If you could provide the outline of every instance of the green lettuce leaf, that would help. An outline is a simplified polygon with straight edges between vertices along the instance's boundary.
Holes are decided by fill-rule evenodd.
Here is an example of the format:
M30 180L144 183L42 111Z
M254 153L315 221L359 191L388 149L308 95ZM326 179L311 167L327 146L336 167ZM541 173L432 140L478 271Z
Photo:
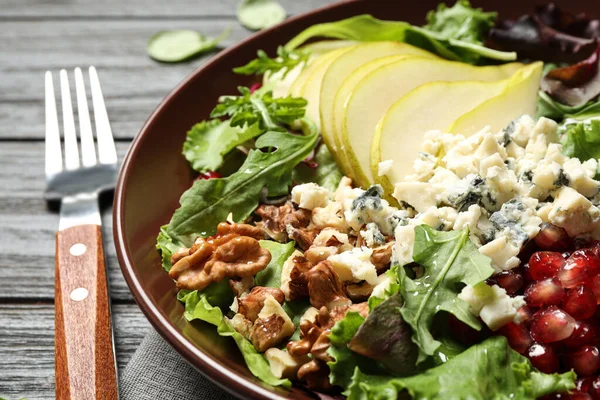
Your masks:
M447 311L474 329L481 329L480 323L471 312L468 304L457 298L462 283L474 286L490 277L493 272L489 258L481 254L469 239L469 233L467 229L460 231L440 232L426 225L415 226L415 238L413 254L414 261L425 269L422 277L413 279L409 278L403 268L398 269L402 275L400 292L405 301L400 310L405 322L409 324L413 330L413 341L419 348L419 363L424 361L429 356L433 356L441 343L433 338L431 331L434 318L439 311Z
M391 285L384 291L384 296L382 297L373 296L369 297L368 302L370 312L381 303L386 300L399 291L400 287L399 280L399 265L393 265L386 273L392 281Z
M160 232L157 238L157 243L156 247L160 254L161 254L161 258L163 267L167 272L170 271L171 266L171 260L172 254L184 245L178 241L173 239L167 232L168 225L165 225L160 228Z
M282 307L288 315L296 327L296 331L289 340L291 341L295 341L300 339L300 320L307 310L312 306L308 299L298 299L300 300L288 301L285 302Z
M424 28L437 33L449 39L451 38L474 44L483 45L488 31L493 27L498 13L492 12L485 12L478 8L472 8L468 0L459 0L452 7L448 7L443 3L439 4L437 10L433 10L428 13L427 18L428 23Z
M365 320L358 312L348 312L344 318L336 323L332 329L329 337L330 341L330 346L327 353L335 360L327 363L330 368L330 382L347 390L352 382L353 373L357 366L360 370L375 374L385 372L379 366L375 360L366 357L352 351L348 348L348 344L355 335ZM344 392L345 396L349 393Z
M293 168L313 150L318 137L314 124L304 119L306 135L297 135L281 132L267 132L256 140L256 149L251 151L239 171L225 178L196 181L192 187L183 194L180 200L181 207L175 211L166 231L170 237L189 247L192 243L195 236L207 236L215 233L218 223L226 220L227 216L231 211L234 220L240 222L247 218L258 205L260 195L265 187L269 196L280 196L288 193L288 187L292 184L291 175Z
M562 104L552 98L546 93L542 91L539 91L537 105L537 117L544 117L553 119L557 121L561 121L564 119L568 119L578 121L582 121L587 119L600 117L600 100L588 102L582 106L570 106Z
M186 140L183 147L183 153L193 169L202 172L218 170L223 164L224 156L237 146L265 132L255 124L251 126L237 127L231 127L228 121L212 120L201 122L193 126L187 134Z
M291 382L286 379L280 379L274 376L270 370L269 364L264 355L258 352L249 340L235 330L227 320L223 316L221 309L212 305L208 302L206 294L195 291L184 293L179 299L185 303L185 311L184 316L189 321L198 319L217 326L218 335L226 337L231 337L236 343L251 373L258 378L269 385L280 386L287 388L291 388Z
M269 251L271 255L271 260L267 267L255 275L255 286L261 286L279 288L281 287L281 277L283 264L291 255L295 249L295 242L291 241L283 244L270 240L261 240L259 243L261 247Z
M332 192L336 190L343 175L327 146L323 144L321 144L316 151L314 160L317 164L317 168L312 168L304 163L299 164L294 170L293 177L294 182L299 183L304 183L313 182L321 186L326 188Z
M566 129L561 141L562 145L562 152L569 157L574 157L584 161L591 159L596 159L600 158L600 120L592 120L588 121L571 124L567 124Z
M386 376L367 375L356 368L349 391L348 400L396 400L406 389L413 400L532 400L551 393L568 391L575 388L575 372L560 374L545 374L535 370L527 359L511 349L504 337L496 336L471 347L446 363L411 377L397 378Z
M401 21L384 21L365 14L334 22L313 25L300 33L285 45L286 50L293 50L310 39L318 37L360 41L401 41L427 50L447 59L467 62L473 64L477 63L482 59L487 59L503 61L511 61L516 60L517 56L515 52L502 52L485 47L479 44L449 36L449 31L442 32L434 31L425 27L417 27ZM463 35L462 31L452 31L452 35Z

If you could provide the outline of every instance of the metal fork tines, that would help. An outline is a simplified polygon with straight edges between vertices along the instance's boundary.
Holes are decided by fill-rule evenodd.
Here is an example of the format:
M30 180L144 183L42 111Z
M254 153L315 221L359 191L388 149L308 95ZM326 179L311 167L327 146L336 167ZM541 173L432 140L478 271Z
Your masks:
M70 226L81 224L100 224L100 215L98 209L98 195L103 191L112 189L116 180L117 166L117 155L97 73L94 67L89 67L89 74L97 142L98 156L97 158L83 74L79 67L74 70L81 153L80 157L68 75L66 70L60 70L60 87L62 110L64 145L64 163L60 136L52 73L48 71L45 76L46 118L46 156L45 169L47 186L45 196L48 201L61 201L61 217L59 229L64 229Z

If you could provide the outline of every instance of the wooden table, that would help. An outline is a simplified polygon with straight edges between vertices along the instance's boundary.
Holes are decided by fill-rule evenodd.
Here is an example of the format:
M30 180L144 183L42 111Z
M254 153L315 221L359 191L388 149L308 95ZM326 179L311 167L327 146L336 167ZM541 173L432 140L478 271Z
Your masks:
M239 0L183 0L166 2L161 0L69 0L57 1L35 0L3 0L0 9L0 384L0 398L54 399L54 306L54 234L58 224L58 214L48 211L42 196L44 188L44 83L44 71L95 65L98 69L120 157L124 156L130 142L152 110L174 86L213 54L184 64L166 65L151 61L145 54L146 40L157 31L167 29L193 29L214 37L231 25L231 33L224 46L237 42L251 33L236 23L235 12ZM111 209L106 209L102 219L113 306L117 358L120 370L125 366L140 342L151 327L134 302L120 272L112 242ZM289 14L297 14L328 3L333 0L280 0Z

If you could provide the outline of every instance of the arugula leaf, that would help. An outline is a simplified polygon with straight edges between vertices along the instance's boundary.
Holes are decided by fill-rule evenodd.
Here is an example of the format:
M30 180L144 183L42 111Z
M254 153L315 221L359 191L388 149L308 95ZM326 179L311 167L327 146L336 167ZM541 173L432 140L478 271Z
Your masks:
M293 175L293 180L297 183L304 183L313 182L320 186L327 188L329 191L333 192L336 190L343 175L331 153L325 144L321 144L318 148L315 154L314 160L317 164L317 168L312 168L304 163L299 164L294 170Z
M212 305L208 300L206 295L197 291L194 291L183 294L179 300L185 303L185 310L184 317L189 321L198 319L217 326L218 335L226 337L232 337L236 343L251 373L258 378L269 385L280 386L287 388L291 388L291 382L286 379L278 379L271 373L269 364L264 355L258 352L249 340L235 330L227 320L223 316L221 309Z
M218 170L223 164L224 156L237 146L265 132L259 128L257 124L251 126L237 127L231 127L228 121L212 120L196 123L188 132L183 148L183 154L194 169L200 172L213 171Z
M375 360L366 357L352 351L348 348L348 344L355 335L365 320L358 312L348 312L344 318L336 323L332 329L329 337L330 341L330 346L327 352L335 360L327 363L330 369L330 382L334 385L339 386L347 390L352 382L352 378L355 368L359 366L362 371L367 371L374 374L385 372L379 366ZM347 395L349 393L345 392L343 394Z
M453 7L448 7L443 3L439 4L437 10L433 10L428 13L427 18L428 23L424 28L434 32L438 32L445 37L459 40L480 45L483 45L486 36L488 32L493 26L497 16L496 12L485 12L478 8L472 8L468 0L458 0Z
M493 272L489 258L481 254L469 239L468 229L460 231L440 232L426 225L415 226L415 238L413 254L414 261L425 269L422 278L410 279L403 268L398 269L402 277L400 291L405 302L400 311L405 322L409 324L414 332L412 340L419 348L419 363L423 362L428 356L432 356L440 345L430 332L435 315L440 311L446 311L454 315L460 320L475 329L481 329L480 323L471 312L468 304L457 298L461 288L456 287L462 283L474 286L490 277Z
M280 196L288 193L288 188L291 184L291 173L293 168L313 150L318 136L313 123L303 119L303 129L308 132L304 136L281 132L267 132L256 140L256 149L250 151L247 158L238 172L224 178L197 181L182 196L180 200L181 207L175 211L167 229L168 235L187 246L191 245L196 235L207 236L215 233L218 224L226 219L227 215L231 212L235 221L242 222L257 207L261 191L266 187L269 196ZM269 149L264 152L260 149Z
M277 124L290 124L304 116L307 103L306 99L289 96L284 98L273 98L271 91L265 92L258 90L251 94L249 88L245 87L238 87L241 96L223 96L219 99L219 103L211 113L211 118L230 117L230 126L234 127L247 125L251 126L258 123L260 129L286 131L286 130Z
M268 28L282 22L286 17L285 9L275 0L244 0L238 5L237 16L239 22L248 29L257 30Z
M573 371L562 374L544 374L534 369L529 360L512 350L503 336L496 336L471 347L446 363L411 377L397 378L386 376L367 375L356 367L349 391L348 400L397 400L406 388L413 400L527 400L534 399L556 392L566 392L574 388L576 375Z
M285 49L293 50L308 40L317 37L322 37L360 41L401 41L424 49L451 60L462 61L475 64L482 59L488 59L504 61L511 61L516 59L517 55L513 52L502 52L488 48L476 43L459 39L448 35L453 34L466 35L462 31L444 32L433 31L427 27L417 27L401 21L388 21L376 19L370 15L365 14L338 21L313 25L303 31L286 44ZM475 33L469 35L474 38Z
M247 75L262 75L268 72L271 74L282 71L281 79L288 75L286 74L300 64L306 64L310 56L309 51L287 51L284 46L279 46L277 50L277 58L271 58L262 50L257 51L257 58L251 61L247 64L243 66L235 68L233 71L238 74Z
M160 228L159 236L158 234L156 248L160 252L162 261L163 268L169 273L171 266L171 258L173 253L184 245L178 241L173 239L167 232L168 225L165 225Z
M256 274L254 282L256 286L260 286L280 288L281 286L281 277L283 265L295 250L295 242L293 241L284 244L269 240L261 240L259 243L261 247L269 251L271 255L271 260L265 269Z
M591 159L596 159L600 158L600 120L592 120L568 125L561 141L563 154L569 157L574 157L584 161Z
M212 38L206 37L198 32L190 30L179 30L161 31L153 35L149 40L147 46L147 52L150 57L160 62L173 63L185 61L202 53L215 49L219 43L229 35L230 29L228 28L216 38Z

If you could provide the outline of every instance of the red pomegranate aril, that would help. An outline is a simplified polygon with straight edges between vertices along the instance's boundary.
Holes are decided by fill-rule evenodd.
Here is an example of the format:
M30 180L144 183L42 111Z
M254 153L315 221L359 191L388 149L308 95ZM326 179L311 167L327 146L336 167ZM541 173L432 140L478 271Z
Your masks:
M596 327L587 321L577 321L573 333L562 342L568 348L575 348L579 347L583 345L587 345L596 344L598 338L597 335L597 331Z
M543 223L539 232L534 239L535 244L540 248L544 250L561 251L566 250L570 247L572 243L571 239L565 229L548 223Z
M555 277L557 273L565 264L565 260L561 253L548 251L540 251L533 254L529 260L529 272L533 280L539 280L547 278Z
M568 367L573 369L578 375L583 377L592 375L600 369L600 352L597 346L586 345L581 347L578 349L570 352L565 355L565 363Z
M539 311L532 316L531 329L531 334L534 340L541 343L550 343L559 341L568 338L572 333L575 327L575 320L567 313L555 306L550 306L547 308Z
M600 304L600 275L596 275L598 276L595 276L589 281L586 284L592 291L595 295L597 304Z
M449 313L448 321L449 327L454 337L462 343L466 345L472 345L480 342L486 338L489 334L489 332L485 326L479 332L461 321L453 315Z
M556 352L552 346L538 343L535 343L528 349L526 355L530 360L533 366L542 372L547 373L554 373L558 371L559 367L559 358Z
M519 314L518 319L520 321L520 325L522 325L528 327L530 326L531 321L533 314L533 312L525 305L520 308L517 312Z
M507 338L509 345L517 352L522 354L526 352L529 347L534 343L529 332L527 328L523 325L518 325L512 322L509 322L500 329L500 333Z
M563 300L565 293L564 289L556 278L546 278L548 279L541 280L530 285L525 291L525 300L529 306L538 307L549 305L559 305Z
M198 176L197 180L206 180L218 178L222 178L222 175L219 173L215 171L209 171L202 173Z
M577 319L586 319L594 315L597 305L597 301L591 289L583 285L579 285L567 291L562 303L562 308L573 317Z
M589 392L590 389L592 385L593 379L592 377L583 377L585 378L581 378L576 381L576 390L578 391L585 392Z
M565 288L572 288L582 283L585 283L600 272L600 258L593 249L588 248L575 251L565 262L564 266L558 272L557 276Z
M498 286L506 290L507 294L512 295L519 291L523 285L524 280L522 275L513 271L504 271L497 274L493 277Z
M591 395L594 400L600 400L600 377L595 377L593 378L586 378L591 381L589 387L587 391Z
M570 400L593 400L590 394L583 392L572 392L574 393L570 393L566 398Z

